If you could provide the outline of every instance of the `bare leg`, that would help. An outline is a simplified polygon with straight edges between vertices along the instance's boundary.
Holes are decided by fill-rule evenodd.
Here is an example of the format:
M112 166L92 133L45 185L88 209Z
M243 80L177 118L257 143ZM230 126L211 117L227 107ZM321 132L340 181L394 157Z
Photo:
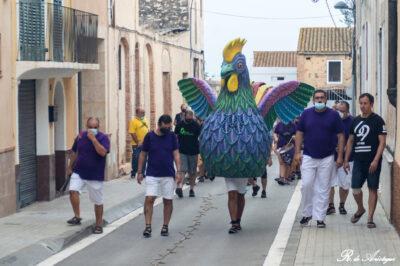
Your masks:
M163 199L164 209L163 211L164 215L164 225L168 225L170 221L172 215L173 207L173 201L170 199Z
M360 193L357 194L353 194L353 195L358 207L358 209L356 213L359 214L363 213L365 210L363 204L363 193L361 190Z
M145 217L145 221L146 225L150 225L152 222L153 207L156 197L146 196L145 201L144 211Z
M96 221L96 226L101 226L99 227L103 226L103 205L94 205Z
M75 217L80 218L80 196L78 191L70 191L70 200L73 210Z
M378 196L377 191L376 189L369 189L369 195L368 204L369 208L368 217L368 221L373 221L373 218L377 203Z
M191 190L194 189L196 178L196 174L190 174L189 176L190 188Z
M267 183L267 178L261 178L262 187L263 191L266 191Z
M343 204L346 202L349 192L349 190L346 190L340 187L339 190L340 203L344 203Z
M238 193L237 208L237 220L240 220L242 216L244 210L245 204L245 195L243 194Z
M334 202L335 188L333 187L332 186L330 191L329 198L329 204L334 204Z
M184 185L186 173L183 173L184 178L183 178L181 182L177 183L177 188L183 188L183 183Z
M231 221L236 221L238 216L238 194L240 194L236 191L229 191L228 194L228 207L231 219Z

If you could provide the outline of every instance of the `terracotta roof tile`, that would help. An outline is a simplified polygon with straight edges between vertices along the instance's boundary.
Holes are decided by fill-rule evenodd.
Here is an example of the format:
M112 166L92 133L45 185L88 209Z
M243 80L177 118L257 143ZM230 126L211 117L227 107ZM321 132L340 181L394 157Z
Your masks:
M351 48L352 41L352 28L319 27L317 28L301 28L298 41L298 53L301 54L350 54L352 47Z
M254 59L253 66L256 67L297 67L297 52L293 51L254 51Z

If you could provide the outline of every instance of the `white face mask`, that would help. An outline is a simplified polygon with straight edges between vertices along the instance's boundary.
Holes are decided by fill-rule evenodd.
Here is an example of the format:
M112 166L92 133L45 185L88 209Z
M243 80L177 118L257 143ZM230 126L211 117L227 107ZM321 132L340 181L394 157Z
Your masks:
M95 135L97 135L98 131L99 130L95 128L91 128L87 130L91 132Z

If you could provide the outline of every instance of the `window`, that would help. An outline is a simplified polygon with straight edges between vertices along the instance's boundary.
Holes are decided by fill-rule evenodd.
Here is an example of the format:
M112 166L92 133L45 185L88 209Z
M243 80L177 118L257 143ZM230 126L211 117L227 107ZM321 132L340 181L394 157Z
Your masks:
M283 76L272 76L271 79L271 81L284 81L285 79L285 77Z
M193 66L193 74L195 78L199 78L199 59L195 58L194 57Z
M342 61L328 61L328 72L327 70L328 76L327 74L328 78L327 83L342 83Z

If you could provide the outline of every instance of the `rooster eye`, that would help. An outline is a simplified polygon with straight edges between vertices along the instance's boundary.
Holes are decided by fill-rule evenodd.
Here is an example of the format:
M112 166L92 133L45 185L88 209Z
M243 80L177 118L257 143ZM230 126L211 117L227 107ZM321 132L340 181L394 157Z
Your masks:
M240 61L237 65L238 70L239 69L242 69L243 67L243 63L241 62Z

